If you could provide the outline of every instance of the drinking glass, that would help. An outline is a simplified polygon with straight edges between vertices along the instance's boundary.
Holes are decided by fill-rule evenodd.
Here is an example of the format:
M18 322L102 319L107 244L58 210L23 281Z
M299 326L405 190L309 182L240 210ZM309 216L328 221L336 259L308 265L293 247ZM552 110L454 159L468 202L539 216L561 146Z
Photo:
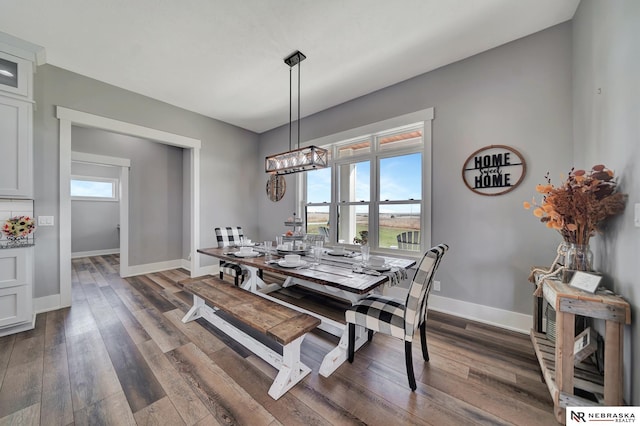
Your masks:
M323 247L317 245L313 247L314 263L317 265L319 265L322 257L323 251Z
M363 245L360 247L362 260L364 264L368 263L370 255L370 247L367 245Z
M276 235L276 243L277 247L278 247L282 246L283 242L283 237L282 235L278 235L277 237Z
M271 260L271 253L272 245L272 241L264 241L265 260Z

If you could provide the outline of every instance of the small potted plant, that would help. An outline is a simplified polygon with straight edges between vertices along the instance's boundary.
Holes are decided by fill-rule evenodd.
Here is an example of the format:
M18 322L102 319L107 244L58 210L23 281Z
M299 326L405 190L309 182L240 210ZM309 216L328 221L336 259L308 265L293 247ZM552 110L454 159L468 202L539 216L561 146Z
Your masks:
M364 231L359 231L359 238L357 235L353 240L354 244L365 245L369 244L368 243L368 231L366 230L362 230Z

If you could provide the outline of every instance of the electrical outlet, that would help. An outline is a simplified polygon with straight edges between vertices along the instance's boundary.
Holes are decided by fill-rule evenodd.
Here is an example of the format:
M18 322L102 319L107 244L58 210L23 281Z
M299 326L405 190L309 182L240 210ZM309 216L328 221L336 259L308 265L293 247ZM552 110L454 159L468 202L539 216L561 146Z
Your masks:
M441 291L441 282L439 281L434 281L433 285L434 285L433 291Z
M634 208L634 221L635 227L640 227L640 203L635 203Z

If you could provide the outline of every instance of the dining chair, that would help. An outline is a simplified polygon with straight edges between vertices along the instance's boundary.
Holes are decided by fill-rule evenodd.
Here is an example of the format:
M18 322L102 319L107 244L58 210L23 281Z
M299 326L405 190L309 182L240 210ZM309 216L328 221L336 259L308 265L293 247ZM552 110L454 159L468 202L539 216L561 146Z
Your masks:
M318 229L319 234L322 235L327 241L330 237L330 232L328 227L323 226L319 226Z
M241 227L216 227L215 230L218 247L221 248L239 245L242 237L243 239L243 232ZM227 261L220 260L219 267L219 276L222 280L225 273L233 277L235 286L239 286L249 272L246 268L239 264Z
M356 325L363 327L368 331L368 341L372 340L374 332L380 332L404 340L405 344L405 358L407 374L410 388L413 392L417 388L414 374L412 356L412 343L415 330L419 328L421 340L423 359L428 362L429 358L426 337L426 324L427 300L433 282L433 278L442 258L449 247L445 244L440 244L427 251L422 258L413 277L405 302L385 296L373 294L367 296L359 301L346 311L345 315L348 326L348 359L351 364L354 358L355 330Z
M420 235L419 231L407 231L401 233L397 235L398 248L403 250L420 251Z

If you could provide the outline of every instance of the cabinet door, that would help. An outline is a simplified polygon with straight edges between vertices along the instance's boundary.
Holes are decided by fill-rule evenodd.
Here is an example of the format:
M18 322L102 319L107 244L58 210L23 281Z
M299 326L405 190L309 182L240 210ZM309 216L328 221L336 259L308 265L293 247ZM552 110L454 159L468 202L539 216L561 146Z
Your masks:
M33 313L32 289L33 271L33 247L25 248L0 249L0 336L7 334L7 329L11 326L18 326L22 323L32 321Z
M31 250L27 248L13 248L11 249L0 249L0 289L26 284L29 282L29 272L28 267L29 263L27 258Z
M0 327L16 324L31 320L31 309L32 303L30 299L29 289L29 285L22 285L18 286L5 288L0 288Z
M2 155L2 163L0 169L0 197L11 197L32 198L32 160L32 105L28 102L0 96L0 151Z

